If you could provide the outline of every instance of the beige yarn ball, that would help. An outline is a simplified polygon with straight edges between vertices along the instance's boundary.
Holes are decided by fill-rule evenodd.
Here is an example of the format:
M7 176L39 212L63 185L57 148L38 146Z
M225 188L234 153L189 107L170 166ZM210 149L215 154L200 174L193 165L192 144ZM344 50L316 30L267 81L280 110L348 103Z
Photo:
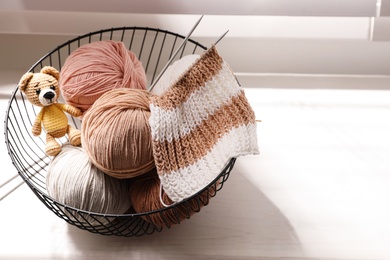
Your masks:
M149 103L150 93L145 90L124 88L110 90L99 98L84 115L81 130L81 136L82 144L93 164L110 176L121 179L132 178L143 174L149 171L155 167L152 145L151 131L149 123L150 111Z
M128 197L129 182L110 177L92 164L89 159L83 148L64 144L61 152L50 162L46 179L46 186L48 193L52 198L61 203L74 208L95 213L112 214L123 214L132 206ZM108 222L105 218L96 217L94 218L87 215L81 216L75 214L71 214L65 210L63 211L70 219L85 222L84 217L91 225L97 225Z

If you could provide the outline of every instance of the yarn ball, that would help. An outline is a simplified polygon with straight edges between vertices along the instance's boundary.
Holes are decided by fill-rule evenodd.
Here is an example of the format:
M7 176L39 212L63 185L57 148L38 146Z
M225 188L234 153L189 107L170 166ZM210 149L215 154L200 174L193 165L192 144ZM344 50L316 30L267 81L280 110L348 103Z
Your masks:
M95 213L112 214L124 214L131 206L128 196L129 182L113 178L107 175L92 164L89 159L83 148L73 146L68 144L64 144L61 152L53 158L49 165L46 180L46 186L48 194L54 199L70 207ZM63 211L70 219L82 222L88 221L91 224L95 225L107 223L109 221L103 217L93 217L87 214L75 214L75 212L64 210Z
M156 94L154 95L160 96L164 94L169 88L169 87L177 81L195 62L200 56L201 55L195 54L190 54L192 55L188 55L184 56L178 60L177 60L169 66L151 91L151 93Z
M60 78L59 83L61 87L62 95L66 102L78 108L84 112L103 94L112 89L119 88L123 88L146 89L146 75L142 64L133 52L127 49L123 42L109 41L99 41L84 45L73 51L67 58L60 72Z
M165 209L165 208L160 199L160 192L162 192L161 197L165 205L169 205L173 204L172 200L161 190L160 184L160 180L155 169L150 172L133 181L129 190L129 194L132 206L135 212L140 213L145 213L153 211L158 211L145 215L141 216L144 220L160 227L169 227L173 225L178 224L186 219L190 218L191 216L200 211L201 208L209 203L210 198L215 195L215 185L212 186L199 195L174 206Z
M114 89L106 93L99 98L84 115L81 128L81 136L82 144L93 164L112 177L123 179L136 177L149 171L155 167L152 146L151 132L149 122L150 113L149 102L150 93L145 90L121 88L123 89Z

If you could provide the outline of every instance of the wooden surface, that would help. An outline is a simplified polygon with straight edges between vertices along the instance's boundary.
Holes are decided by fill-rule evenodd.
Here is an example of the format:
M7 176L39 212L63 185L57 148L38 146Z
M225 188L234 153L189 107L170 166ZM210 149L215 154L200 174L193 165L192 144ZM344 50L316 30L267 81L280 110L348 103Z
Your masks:
M390 259L390 104L390 91L348 90L247 89L246 92L259 120L258 133L261 155L240 157L223 189L202 211L179 225L148 236L131 238L109 237L88 233L67 224L44 206L24 184L0 202L0 259L268 259ZM1 149L3 171L12 175L17 174L11 164L4 145ZM6 100L0 104L5 112Z

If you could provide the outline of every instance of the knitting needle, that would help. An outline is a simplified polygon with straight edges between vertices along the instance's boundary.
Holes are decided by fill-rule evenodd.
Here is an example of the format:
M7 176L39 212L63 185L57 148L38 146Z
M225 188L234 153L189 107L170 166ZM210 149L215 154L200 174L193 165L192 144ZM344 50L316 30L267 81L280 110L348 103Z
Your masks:
M228 29L227 31L220 36L213 44L210 45L212 46L205 51L206 53L208 52L216 46L224 37L229 31Z
M150 85L149 91L151 91L162 76L174 59L177 54L185 44L202 19L204 15L202 15L192 28L191 30L181 44L177 49L165 66L157 77L156 79L151 86Z
M229 31L228 29L224 34L220 36L217 40L212 46L214 46L218 44L225 36Z
M209 47L209 50L216 46L225 36L229 31L228 29L225 33L220 36L214 44L213 43L210 49ZM239 86L241 86L241 85L238 80L236 75L234 74L235 79Z

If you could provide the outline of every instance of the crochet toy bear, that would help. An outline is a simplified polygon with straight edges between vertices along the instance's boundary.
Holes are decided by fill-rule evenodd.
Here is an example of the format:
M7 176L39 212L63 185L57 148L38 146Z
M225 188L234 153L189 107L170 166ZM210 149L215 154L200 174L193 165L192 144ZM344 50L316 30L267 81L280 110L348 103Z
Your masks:
M66 112L75 117L81 116L82 112L77 108L67 104L62 104L57 102L60 96L60 88L58 82L60 74L58 70L50 66L45 66L37 73L28 72L23 75L18 84L19 90L25 94L30 102L35 106L42 107L32 127L32 132L34 136L40 136L43 126L46 131L46 146L45 151L48 156L55 156L62 150L62 146L57 142L55 138L60 138L68 134L70 144L78 147L81 143L81 134L79 130L69 125L67 115L63 112Z

